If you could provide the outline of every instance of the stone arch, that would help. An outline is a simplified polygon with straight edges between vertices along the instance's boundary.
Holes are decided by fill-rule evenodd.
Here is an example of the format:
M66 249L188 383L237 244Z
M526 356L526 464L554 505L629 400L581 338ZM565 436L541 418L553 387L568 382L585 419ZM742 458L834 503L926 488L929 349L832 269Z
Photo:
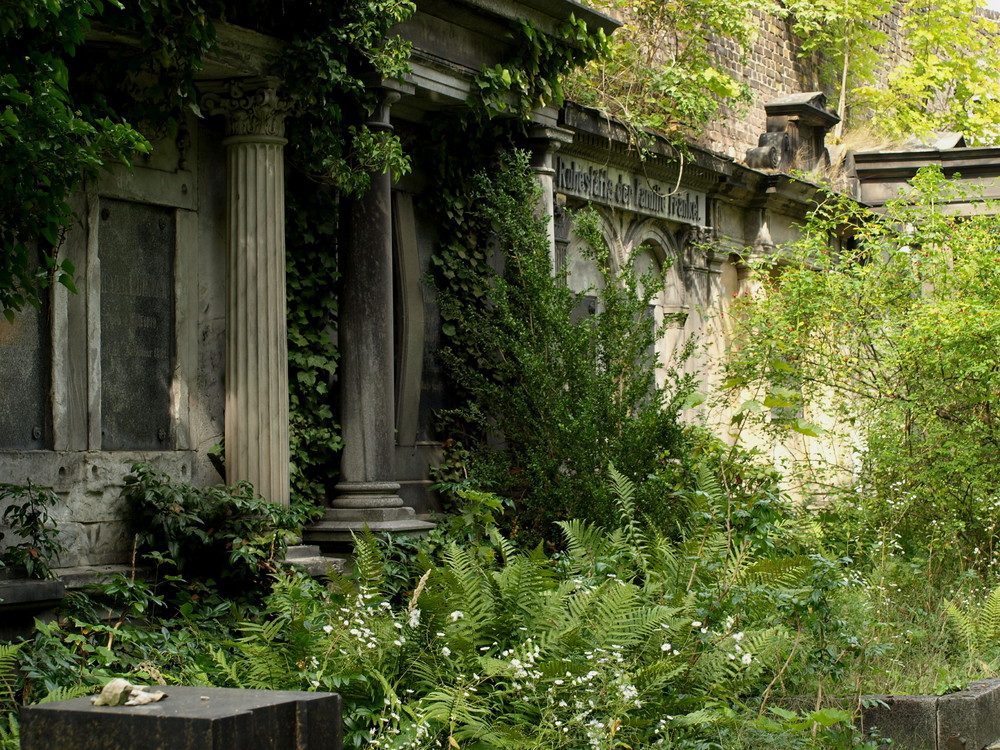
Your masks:
M651 300L650 312L659 333L655 351L658 363L657 374L657 384L665 384L668 369L676 363L677 355L686 340L685 331L688 309L687 298L688 294L684 279L684 259L672 232L661 222L646 220L633 225L626 235L624 245L631 250L633 268L638 276L652 272L658 279L658 289Z

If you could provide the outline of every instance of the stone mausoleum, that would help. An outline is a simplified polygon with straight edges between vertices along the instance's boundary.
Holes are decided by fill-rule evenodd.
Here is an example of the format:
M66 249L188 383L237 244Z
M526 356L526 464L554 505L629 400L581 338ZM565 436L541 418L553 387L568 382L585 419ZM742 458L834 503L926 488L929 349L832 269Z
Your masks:
M268 61L281 42L244 29L219 24L219 48L200 72L203 119L190 118L176 137L156 143L153 155L133 170L112 169L73 199L79 220L67 234L63 253L77 266L77 295L57 285L39 311L27 310L12 324L0 323L0 482L52 486L62 501L55 514L68 551L58 563L68 582L129 561L132 544L119 495L122 478L136 460L148 463L182 480L210 484L222 481L207 452L224 442L227 483L247 479L270 501L288 503L288 396L285 310L284 109ZM687 364L707 378L726 342L725 308L744 282L738 260L750 253L767 253L792 237L819 188L789 173L825 164L824 134L836 121L819 92L789 88L762 102L758 136L725 154L695 146L681 156L663 140L651 139L641 160L627 130L597 112L570 104L536 111L524 143L544 192L555 263L568 265L571 288L584 293L599 280L572 232L566 209L594 205L617 263L632 262L664 280L650 313L665 330L659 354L664 362L693 335L705 344L705 353ZM429 527L428 467L440 456L432 415L446 398L434 354L440 324L433 292L423 280L435 244L435 226L414 207L426 184L416 173L394 185L388 175L374 177L370 191L349 205L338 241L342 288L339 304L339 412L344 441L340 476L325 516L307 532L307 540L329 546L349 540L351 529L418 530ZM369 127L423 133L439 112L464 107L475 72L508 54L510 24L525 18L550 35L571 14L610 34L617 22L569 0L418 0L416 14L397 29L413 46L411 72L404 81L371 81L381 100ZM885 180L911 164L903 157L878 166L858 155L857 176ZM122 40L93 32L92 42L112 52Z

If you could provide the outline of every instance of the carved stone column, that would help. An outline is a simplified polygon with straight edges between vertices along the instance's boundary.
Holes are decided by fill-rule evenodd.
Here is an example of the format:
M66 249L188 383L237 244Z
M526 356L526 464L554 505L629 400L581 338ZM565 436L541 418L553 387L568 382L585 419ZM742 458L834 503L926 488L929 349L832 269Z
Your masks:
M538 215L546 220L549 240L550 261L554 271L558 271L565 258L559 258L556 249L556 238L554 192L556 167L554 161L554 155L562 145L571 143L573 139L573 132L560 128L535 124L529 130L528 142L531 148L532 157L531 162L537 180L541 187L541 199L538 208Z
M276 95L276 78L230 80L204 86L203 106L207 113L226 117L227 186L227 282L225 456L228 483L249 480L264 498L287 505L289 500L288 381L286 318L284 209L284 105Z
M433 524L416 519L413 508L405 506L399 495L400 485L394 480L395 426L395 404L393 298L392 183L389 173L371 175L371 186L365 194L349 202L344 215L339 265L342 291L338 309L339 371L342 433L344 441L340 481L335 488L335 496L324 518L310 527L304 535L307 541L336 546L351 542L351 532L367 528L377 532L418 532L432 528ZM390 109L402 93L382 87L380 105L365 124L373 132L391 132Z

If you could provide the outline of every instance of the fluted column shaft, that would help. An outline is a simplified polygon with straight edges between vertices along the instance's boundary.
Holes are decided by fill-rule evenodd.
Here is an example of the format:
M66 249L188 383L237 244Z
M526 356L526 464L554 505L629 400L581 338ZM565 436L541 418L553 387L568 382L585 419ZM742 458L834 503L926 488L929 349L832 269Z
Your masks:
M227 296L225 450L227 480L230 484L247 479L265 499L288 505L289 499L289 408L285 274L283 117L284 111L274 92L276 82L271 79L230 82L226 90L205 96L210 112L226 114L228 136L223 142L227 152Z

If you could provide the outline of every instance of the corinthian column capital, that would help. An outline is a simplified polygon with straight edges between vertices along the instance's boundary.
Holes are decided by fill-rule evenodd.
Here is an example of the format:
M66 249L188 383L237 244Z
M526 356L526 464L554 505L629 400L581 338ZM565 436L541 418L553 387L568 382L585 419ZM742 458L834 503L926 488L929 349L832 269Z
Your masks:
M203 92L201 107L208 115L223 115L226 119L226 134L232 137L259 136L284 138L284 120L290 109L289 103L278 97L277 88L280 81L275 77L233 79L210 82L200 85Z

